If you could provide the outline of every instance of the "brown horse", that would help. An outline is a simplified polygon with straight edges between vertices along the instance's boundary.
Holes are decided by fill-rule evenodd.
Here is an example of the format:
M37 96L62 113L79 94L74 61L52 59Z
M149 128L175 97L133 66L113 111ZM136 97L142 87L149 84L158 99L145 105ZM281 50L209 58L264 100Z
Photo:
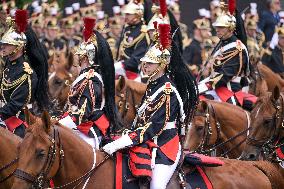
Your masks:
M139 106L143 96L146 90L147 85L133 80L129 80L122 76L120 76L118 80L115 81L116 95L115 99L118 109L123 120L125 124L125 125L130 126L132 123L134 119L137 112L136 112Z
M60 63L60 66L54 67L54 72L50 75L48 83L49 87L49 94L51 98L53 105L53 106L52 110L56 112L57 111L62 111L67 101L68 95L70 88L70 86L72 83L76 78L78 74L78 73L72 70L74 62L74 57L72 53L68 54L68 59L64 59L64 61Z
M279 75L275 73L269 68L263 64L259 63L257 64L257 68L262 76L266 82L267 83L268 91L272 92L274 90L275 86L279 86L278 87L282 92L284 89L284 81Z
M55 186L65 188L81 188L86 185L85 189L92 189L96 188L113 189L115 183L114 179L115 171L114 160L104 153L93 149L73 133L70 129L60 126L56 122L51 121L48 114L44 113L41 120L30 126L24 139L19 148L19 163L18 168L15 173L16 177L12 189L27 189L33 186L37 188L43 188L48 186L48 182L51 178L54 182ZM204 171L212 182L214 188L247 189L261 188L264 189L271 189L270 183L266 176L256 167L249 162L242 162L235 160L223 159L225 164L223 166L214 168L210 167L203 167ZM176 173L169 184L168 188L177 189L181 187L176 178ZM192 171L192 167L184 167L186 173Z
M15 135L8 130L0 127L0 139L1 137L0 143L0 147L1 151L0 156L0 188L7 189L11 188L12 186L14 177L13 174L17 167L18 162L17 153L17 147L21 140L21 138Z
M273 93L268 93L262 97L258 100L255 109L251 112L252 124L251 122L252 129L249 134L244 151L243 152L241 158L247 160L259 160L260 157L270 161L274 162L270 167L270 169L260 167L266 175L268 175L274 188L284 188L284 172L283 168L279 166L277 156L276 149L283 145L284 137L284 132L283 128L284 122L284 94L279 92L278 87L275 87Z
M231 104L227 103L218 102L210 100L204 100L206 101L201 101L198 105L196 113L189 128L184 145L184 149L188 149L191 151L196 151L200 153L207 154L211 154L217 150L217 156L223 155L222 156L226 155L230 158L238 158L241 154L243 150L244 145L242 144L245 142L248 131L250 119L249 118L249 113L241 108Z

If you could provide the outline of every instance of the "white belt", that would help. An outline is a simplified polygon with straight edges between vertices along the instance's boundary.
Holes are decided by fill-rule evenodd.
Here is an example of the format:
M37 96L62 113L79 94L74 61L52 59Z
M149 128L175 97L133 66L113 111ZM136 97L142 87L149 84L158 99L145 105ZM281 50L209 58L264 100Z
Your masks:
M171 129L176 128L175 123L176 122L167 122L165 128L164 126L163 130L167 130Z
M241 77L237 77L233 79L232 82L239 83L240 83L241 79Z

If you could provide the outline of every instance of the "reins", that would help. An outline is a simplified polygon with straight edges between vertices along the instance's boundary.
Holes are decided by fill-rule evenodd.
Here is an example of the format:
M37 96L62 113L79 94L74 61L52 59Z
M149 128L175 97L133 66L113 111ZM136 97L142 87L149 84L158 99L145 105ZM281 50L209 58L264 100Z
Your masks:
M231 142L247 133L251 128L248 124L248 128L247 128L236 135L223 142L217 142L221 140L220 139L221 126L216 117L216 115L214 107L210 104L208 104L208 107L206 112L205 115L200 113L195 116L201 116L205 117L205 126L207 129L205 127L204 131L205 133L203 135L202 141L195 151L204 154L208 154L214 152L214 151L230 142ZM210 121L210 115L212 115L212 117L215 121L217 136L215 144L212 146L208 145L209 140L210 142L210 137L213 133L213 132ZM241 145L246 141L246 138L240 142L233 147L229 149L225 152L221 154L221 157L223 157L227 155L229 153L237 148ZM209 147L209 149L204 149L205 147Z
M9 163L0 168L0 172L1 172L7 169L13 165L18 162L19 158L18 157L16 158ZM7 180L8 179L14 174L15 170L14 171L5 177L1 179L0 178L0 183L1 183Z
M48 187L49 182L52 178L47 177L58 155L58 150L59 152L59 168L57 171L63 166L64 156L65 158L63 147L61 141L59 132L57 126L55 126L54 125L52 134L49 139L50 139L52 143L49 149L48 153L48 157L40 173L36 176L34 176L31 174L17 168L14 174L15 176L16 177L27 182L32 183L32 188L38 189L42 189L46 188L47 185ZM72 188L74 188L78 187L83 181L85 181L92 176L95 171L96 170L111 156L107 155L106 155L102 161L83 175L76 179L61 186L51 188L54 189L59 189L69 187L74 184L79 183ZM59 147L59 150L55 149Z

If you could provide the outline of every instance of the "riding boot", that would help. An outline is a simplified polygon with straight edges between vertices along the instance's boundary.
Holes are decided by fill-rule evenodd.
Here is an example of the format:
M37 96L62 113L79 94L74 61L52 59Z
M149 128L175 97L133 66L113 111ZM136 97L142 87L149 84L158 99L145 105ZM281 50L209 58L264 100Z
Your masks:
M142 189L149 189L150 187L150 182L148 178L146 177L142 177L144 178L139 178L139 188Z

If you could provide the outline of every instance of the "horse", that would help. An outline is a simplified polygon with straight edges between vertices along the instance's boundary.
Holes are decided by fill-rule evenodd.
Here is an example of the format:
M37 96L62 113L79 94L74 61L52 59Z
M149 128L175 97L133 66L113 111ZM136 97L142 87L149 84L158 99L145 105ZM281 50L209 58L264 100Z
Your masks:
M249 134L244 150L240 159L253 161L263 159L271 161L272 163L272 169L262 168L264 173L268 176L272 183L274 188L284 188L284 171L282 167L278 162L281 162L277 153L281 146L283 146L284 136L283 125L284 127L284 94L280 92L277 86L272 93L268 92L263 97L259 98L257 102L255 107L251 113L251 118L252 120L251 125L252 129Z
M279 86L278 87L281 91L284 90L284 81L279 75L275 73L269 68L265 65L260 62L256 65L256 69L258 69L261 76L262 77L263 77L267 84L268 90L268 91L272 92L274 90L275 86Z
M132 80L126 79L125 77L121 76L115 81L115 101L118 108L118 110L126 126L130 126L132 123L134 119L137 112L137 110L141 102L143 96L146 90L147 86L146 84L142 83Z
M55 67L54 71L49 77L48 83L49 87L49 94L51 98L53 104L52 105L52 110L56 112L60 112L63 111L64 107L66 104L70 87L71 85L78 75L78 72L73 71L74 58L75 58L71 52L68 56L68 59L63 59L66 60L62 62L61 61L60 66Z
M188 130L184 144L184 149L204 154L213 154L214 152L218 153L213 156L223 156L227 155L228 157L233 159L237 158L241 155L249 128L250 122L249 113L241 108L234 105L228 103L218 102L210 100L199 101L195 115Z
M0 188L3 188L8 189L12 187L14 177L13 174L17 167L18 162L17 153L17 147L21 141L21 138L15 135L8 130L1 127L0 128L0 139L1 137L0 143L0 147L1 151L0 156Z
M18 149L19 158L18 167L15 173L15 178L12 189L27 189L31 187L40 188L48 187L49 180L52 179L56 188L79 188L92 189L96 188L113 189L115 185L115 166L114 161L110 156L103 152L94 149L78 137L68 128L59 125L57 121L51 120L47 112L44 112L41 118L35 123L30 125L24 138ZM258 188L267 189L271 189L271 185L264 173L248 162L243 162L235 160L223 159L225 165L218 167L203 167L204 171L212 182L214 188L225 188L236 189L240 188L249 189ZM167 188L172 189L176 189L180 188L180 184L177 179L178 175L175 173L170 182ZM193 171L191 166L184 167L185 172Z

